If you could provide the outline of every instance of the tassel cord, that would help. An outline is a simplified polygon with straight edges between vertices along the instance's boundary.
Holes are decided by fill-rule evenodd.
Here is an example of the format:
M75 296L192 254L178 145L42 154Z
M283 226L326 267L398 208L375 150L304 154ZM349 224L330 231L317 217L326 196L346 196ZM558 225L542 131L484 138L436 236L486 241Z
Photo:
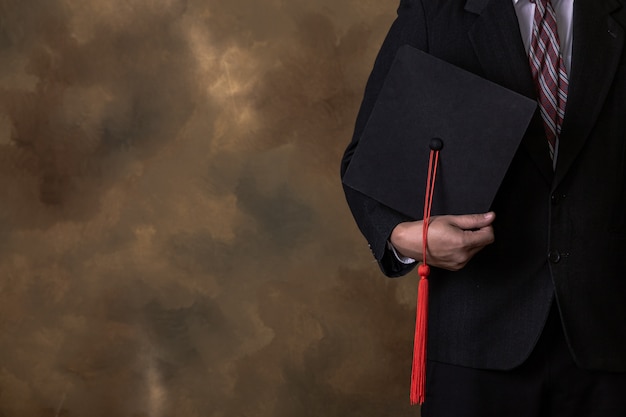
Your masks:
M411 380L411 384L410 401L412 405L419 404L423 404L425 397L426 361L428 305L428 277L430 273L430 269L427 263L427 259L428 242L427 238L428 234L437 169L439 158L439 150L434 149L430 151L426 191L424 207L423 230L422 238L423 242L423 256L422 263L418 268L418 272L420 276L418 292L415 335L414 336L414 347Z

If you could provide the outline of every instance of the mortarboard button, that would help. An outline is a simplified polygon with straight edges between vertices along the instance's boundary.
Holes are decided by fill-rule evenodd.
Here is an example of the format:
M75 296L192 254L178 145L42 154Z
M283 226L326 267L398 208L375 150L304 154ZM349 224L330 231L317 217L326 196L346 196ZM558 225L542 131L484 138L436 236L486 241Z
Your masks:
M432 150L437 151L441 151L439 150L443 149L443 142L441 138L432 138L429 144L429 148Z

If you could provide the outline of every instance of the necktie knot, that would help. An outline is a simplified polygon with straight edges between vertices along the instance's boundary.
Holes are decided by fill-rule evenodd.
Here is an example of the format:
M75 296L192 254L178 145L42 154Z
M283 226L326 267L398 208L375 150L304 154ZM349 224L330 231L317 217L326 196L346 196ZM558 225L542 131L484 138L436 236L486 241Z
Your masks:
M548 7L549 2L551 4L550 0L530 0L530 2L535 4L538 10L540 11L541 15L544 15Z

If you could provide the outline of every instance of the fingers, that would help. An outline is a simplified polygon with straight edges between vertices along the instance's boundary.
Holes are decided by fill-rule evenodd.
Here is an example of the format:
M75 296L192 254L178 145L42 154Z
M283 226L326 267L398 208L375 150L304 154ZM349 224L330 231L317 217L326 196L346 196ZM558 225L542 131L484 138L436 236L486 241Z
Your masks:
M486 212L488 213L475 214L463 215L451 216L447 216L451 224L461 229L466 230L475 230L483 228L488 226L492 224L495 219L495 212Z

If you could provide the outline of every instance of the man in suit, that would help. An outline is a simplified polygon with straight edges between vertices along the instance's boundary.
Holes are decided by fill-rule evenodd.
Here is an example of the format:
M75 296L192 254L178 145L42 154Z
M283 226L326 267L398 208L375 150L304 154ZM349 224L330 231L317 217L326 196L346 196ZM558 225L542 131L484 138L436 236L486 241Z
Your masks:
M493 203L492 212L457 216L437 216L429 225L428 263L433 267L430 282L427 387L422 416L433 416L583 416L622 417L626 415L626 55L625 43L626 5L625 0L552 0L568 85L565 114L559 129L555 155L548 152L546 122L537 110ZM401 0L397 16L380 50L368 82L352 139L342 160L342 177L353 155L398 47L407 44L533 99L540 99L529 60L536 4L528 0ZM421 257L422 219L412 219L346 186L345 195L356 220L383 272L391 277L407 274Z

